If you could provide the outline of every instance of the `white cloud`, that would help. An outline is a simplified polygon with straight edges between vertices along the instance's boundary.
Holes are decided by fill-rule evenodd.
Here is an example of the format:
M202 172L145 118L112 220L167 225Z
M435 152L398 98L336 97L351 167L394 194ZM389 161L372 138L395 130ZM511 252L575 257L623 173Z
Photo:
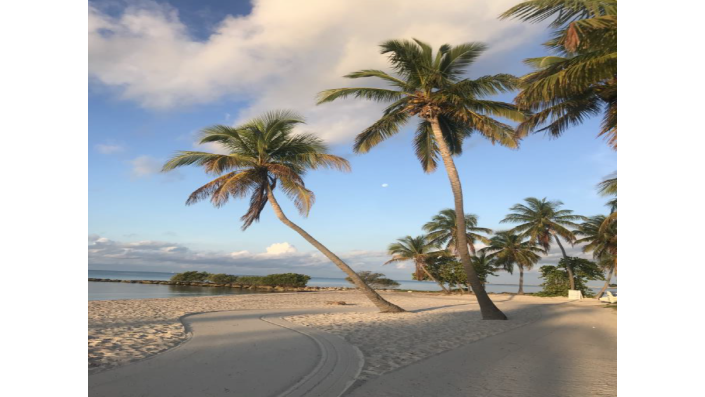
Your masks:
M296 248L287 242L281 243L275 243L266 248L266 253L269 255L281 255L294 253L298 252Z
M133 178L143 178L150 177L154 175L161 174L163 182L172 182L184 179L184 175L177 170L172 170L167 173L162 174L161 171L164 162L150 156L144 155L129 161L131 168L131 174Z
M415 37L429 41L435 46L446 42L455 44L470 41L487 41L492 48L480 62L489 62L500 53L507 53L533 39L544 28L540 26L496 19L500 13L515 4L516 0L475 1L439 0L429 7L428 2L420 0L297 1L283 0L254 0L251 14L237 17L227 16L215 27L210 37L201 41L192 38L173 7L153 2L130 3L117 17L110 16L93 6L89 6L88 24L89 72L91 81L114 88L122 99L135 101L147 108L164 109L211 102L224 97L249 100L251 106L236 117L241 119L275 108L294 108L309 118L308 128L329 141L346 139L366 126L377 116L380 106L359 101L350 101L314 107L314 95L323 89L352 84L341 75L363 68L386 68L386 58L378 53L378 44L385 39ZM506 71L504 65L495 59L498 73Z
M96 143L95 148L99 153L104 154L111 154L121 152L124 150L124 147L120 145L114 144L109 144L105 143L107 144L97 144Z
M130 161L130 163L132 166L132 175L137 178L144 177L159 173L162 167L162 163L155 159L149 156L144 155L136 158Z
M209 142L201 144L197 141L193 143L194 150L201 151L210 153L223 154L228 154L231 152L221 144L216 142Z
M389 184L385 183L384 183L380 186L384 188L385 188L389 186Z
M146 269L170 271L178 269L205 270L238 274L255 274L283 272L299 272L331 277L340 277L344 274L324 256L317 251L299 252L288 242L271 244L264 253L253 253L247 250L228 252L193 250L182 244L170 242L144 240L146 241L128 242L115 241L98 235L88 235L88 261L90 266L111 269ZM381 267L387 253L374 251L351 251L340 253L340 257L356 270L368 270Z

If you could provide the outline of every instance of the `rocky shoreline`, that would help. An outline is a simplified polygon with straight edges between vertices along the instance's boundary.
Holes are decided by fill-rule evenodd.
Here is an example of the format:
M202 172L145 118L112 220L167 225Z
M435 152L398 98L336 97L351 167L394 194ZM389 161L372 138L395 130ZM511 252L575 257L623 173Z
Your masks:
M114 279L92 278L88 278L88 282L99 282L130 283L158 285L183 286L205 287L226 288L232 288L267 291L282 292L308 292L331 291L353 291L357 288L349 287L317 287L313 286L301 287L267 286L263 285L251 285L234 283L230 284L218 284L206 282L180 282L153 280L124 280Z

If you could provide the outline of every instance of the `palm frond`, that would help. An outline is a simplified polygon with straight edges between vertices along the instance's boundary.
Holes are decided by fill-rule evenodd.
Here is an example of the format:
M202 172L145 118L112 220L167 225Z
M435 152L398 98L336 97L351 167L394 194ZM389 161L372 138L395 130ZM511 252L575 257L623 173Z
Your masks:
M402 111L397 111L397 112L386 114L380 119L361 133L356 136L353 150L357 153L365 153L384 140L399 132L400 127L407 122L409 115Z
M316 104L331 102L337 99L344 99L351 95L357 98L375 101L378 102L387 102L397 100L403 97L404 93L392 90L379 88L361 87L355 88L342 88L325 90L319 93Z
M409 87L406 82L402 80L390 75L385 72L380 70L370 69L366 69L364 70L356 71L344 76L344 77L354 79L361 78L376 77L382 79L403 91L407 91Z

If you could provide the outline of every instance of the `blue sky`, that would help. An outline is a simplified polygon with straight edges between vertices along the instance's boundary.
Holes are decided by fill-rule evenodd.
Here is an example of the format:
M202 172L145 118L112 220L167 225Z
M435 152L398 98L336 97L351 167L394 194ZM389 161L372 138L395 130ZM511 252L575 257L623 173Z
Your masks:
M422 14L412 2L390 1L386 15L371 18L373 2L360 1L356 7L312 1L295 8L279 0L262 0L252 4L244 1L227 2L91 2L89 18L89 267L95 269L168 271L199 269L237 274L262 274L287 271L334 277L342 274L299 236L278 221L267 207L260 222L242 233L239 221L247 202L234 202L218 210L206 202L187 207L183 204L189 193L209 180L199 169L183 169L167 174L158 173L159 166L177 150L195 150L198 129L214 124L232 124L269 109L291 108L304 114L311 121L303 130L317 133L329 143L332 152L350 160L353 172L316 171L306 175L307 186L317 194L317 201L308 219L301 218L290 203L280 200L289 217L359 270L378 270L398 279L409 279L411 269L380 265L389 258L383 250L398 237L417 234L434 213L452 205L452 196L444 169L425 175L413 154L410 135L413 125L367 154L354 156L350 147L355 134L379 116L379 106L353 100L315 107L314 94L322 89L350 85L339 76L360 68L384 68L385 61L374 46L383 39L419 37L434 44L486 41L492 49L469 70L471 78L492 73L525 74L524 58L543 55L544 27L496 20L496 16L515 1L453 2L447 11ZM607 212L605 198L597 196L594 185L617 168L616 153L596 136L600 121L595 119L573 128L558 140L536 135L523 140L520 150L509 150L474 137L466 142L464 154L456 159L464 189L466 211L479 215L481 226L497 229L508 228L499 224L510 206L530 196L562 200L567 208L588 216ZM556 248L544 263L555 263ZM512 281L516 276L502 275L501 281ZM512 100L511 94L496 99Z

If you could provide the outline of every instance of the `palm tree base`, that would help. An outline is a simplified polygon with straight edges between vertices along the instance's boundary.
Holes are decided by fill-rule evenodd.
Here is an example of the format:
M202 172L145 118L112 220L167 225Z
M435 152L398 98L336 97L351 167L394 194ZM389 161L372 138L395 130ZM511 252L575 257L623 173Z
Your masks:
M507 320L508 318L500 311L495 311L497 312L488 313L484 313L482 314L483 320Z
M379 311L382 313L402 313L407 311L395 305L391 304L388 308L382 309Z

